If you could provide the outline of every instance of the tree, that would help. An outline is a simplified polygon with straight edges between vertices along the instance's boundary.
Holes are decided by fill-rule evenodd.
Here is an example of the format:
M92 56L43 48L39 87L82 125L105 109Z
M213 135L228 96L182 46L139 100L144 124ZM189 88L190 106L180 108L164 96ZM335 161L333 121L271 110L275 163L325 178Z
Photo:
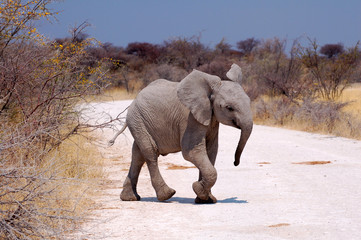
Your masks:
M325 58L319 55L318 51L319 47L315 39L314 41L310 41L310 46L305 48L301 49L300 53L303 65L305 66L313 80L315 91L323 98L329 100L334 100L340 96L345 88L350 84L350 76L355 72L359 57L359 49L357 43L354 47L341 52L340 46L329 48L333 50L325 53L329 53L330 58Z
M139 57L148 62L153 63L157 62L158 58L159 58L160 54L159 46L154 44L143 42L132 42L134 43L129 43L125 50L127 54L134 55Z
M208 48L201 43L199 37L185 38L180 38L180 37L165 41L162 45L162 63L174 65L186 70L188 72L210 61L211 58L213 58L212 54L209 48Z
M245 55L249 55L252 51L256 47L260 44L260 41L252 37L253 38L248 38L248 39L237 42L237 48L242 51Z
M336 57L341 54L346 50L344 50L344 46L340 43L336 44L326 44L320 48L320 53L330 58Z
M215 46L215 50L217 54L218 53L222 55L228 55L230 51L232 46L228 43L226 42L225 38L221 38L223 39Z
M255 75L256 75L255 79L258 83L256 87L257 91L264 91L251 94L257 96L261 94L267 94L272 96L279 95L283 96L294 102L308 91L308 82L301 78L302 72L302 64L297 55L298 49L298 45L297 41L294 41L288 56L285 52L286 44L287 44L286 40L281 40L277 38L273 39L267 40L260 44L257 50L254 54L255 58L251 65Z

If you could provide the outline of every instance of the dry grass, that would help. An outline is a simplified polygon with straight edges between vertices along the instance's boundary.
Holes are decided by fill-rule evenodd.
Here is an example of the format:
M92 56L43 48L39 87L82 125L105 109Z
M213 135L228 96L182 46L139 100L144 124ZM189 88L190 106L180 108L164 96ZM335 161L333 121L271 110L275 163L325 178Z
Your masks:
M56 191L57 196L54 198L58 200L53 203L62 207L67 206L67 209L72 209L73 213L75 217L81 217L87 210L91 208L94 203L91 199L94 194L96 194L96 187L104 177L102 157L96 146L94 146L93 139L79 135L75 135L64 141L57 150L50 154L49 159L44 164L43 169L53 169L57 177L61 181L55 181L54 184L61 188L61 191ZM58 159L55 162L54 159ZM54 187L50 185L49 187Z
M125 100L134 99L136 96L138 92L134 92L130 93L125 90L126 89L120 88L110 88L112 89L107 89L105 92L105 96L109 96L110 97L114 100Z
M74 135L62 143L54 154L55 156L62 159L59 168L65 170L61 172L63 176L68 178L87 179L85 180L93 179L97 179L102 178L103 174L102 167L102 158L100 153L97 149L93 142L95 140L89 136Z
M95 207L95 202L92 200L96 194L97 187L104 175L103 170L102 157L90 139L79 135L75 135L66 140L55 150L49 154L39 169L42 172L40 176L44 178L43 183L38 184L39 186L35 193L48 193L42 197L34 198L34 203L40 215L35 218L54 230L54 239L60 239L78 229L81 228L81 224L89 217L89 211Z
M102 102L111 101L128 100L136 98L137 92L133 92L131 93L126 91L126 89L122 88L110 88L106 90L101 94L93 96L88 96L86 99L87 102Z
M91 139L83 137L78 135L74 135L62 143L57 149L50 152L39 167L30 172L24 172L25 176L21 176L15 181L9 182L11 188L20 190L7 194L0 199L2 203L0 207L0 211L9 212L15 212L14 216L18 215L20 219L13 219L14 224L26 225L30 221L36 221L38 227L47 231L46 236L56 239L60 239L81 227L81 223L89 216L89 209L93 209L95 204L92 200L97 188L95 187L103 177L102 162L102 158L100 154L93 145ZM23 210L11 202L20 202L24 209L28 209L26 213L20 212ZM29 191L33 196L30 201L26 202L23 200L28 198ZM21 239L27 235L19 235L18 238L13 236L16 239ZM31 174L31 179L27 178L26 174ZM10 204L5 204L7 199ZM0 230L0 238L3 236ZM30 232L28 236L32 239Z
M350 104L344 108L345 110L346 111L357 116L361 119L361 83L356 83L358 84L353 84L353 85L345 89L342 94L338 101L343 102L350 102Z
M255 123L272 126L285 127L291 129L345 137L361 140L361 84L355 84L345 90L340 98L335 102L330 102L319 100L305 100L297 105L282 97L277 97L271 98L267 96L260 98L253 102L253 110Z

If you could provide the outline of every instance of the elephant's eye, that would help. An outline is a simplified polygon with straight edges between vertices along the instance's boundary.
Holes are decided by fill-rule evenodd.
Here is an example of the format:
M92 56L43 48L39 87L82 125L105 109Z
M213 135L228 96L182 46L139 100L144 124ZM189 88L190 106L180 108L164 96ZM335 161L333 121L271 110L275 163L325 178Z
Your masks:
M235 110L230 106L228 105L227 104L226 109L231 112Z

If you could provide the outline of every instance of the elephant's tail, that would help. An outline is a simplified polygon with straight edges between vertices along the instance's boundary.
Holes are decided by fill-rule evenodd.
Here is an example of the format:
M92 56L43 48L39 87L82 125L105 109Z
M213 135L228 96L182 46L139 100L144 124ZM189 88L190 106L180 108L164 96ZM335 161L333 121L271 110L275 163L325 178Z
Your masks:
M108 143L108 145L109 147L113 145L116 139L127 127L127 123L125 122L123 126L116 134Z

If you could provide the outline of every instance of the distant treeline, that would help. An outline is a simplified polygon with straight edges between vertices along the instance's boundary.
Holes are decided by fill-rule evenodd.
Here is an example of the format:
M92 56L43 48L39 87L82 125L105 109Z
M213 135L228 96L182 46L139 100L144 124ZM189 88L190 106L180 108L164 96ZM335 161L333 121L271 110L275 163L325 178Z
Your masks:
M361 81L361 56L358 44L347 49L342 43L330 44L319 46L315 40L308 39L305 47L297 41L288 44L286 40L276 38L263 40L250 38L237 42L236 49L223 40L212 48L202 44L199 37L185 38L180 37L164 41L161 45L144 42L136 42L130 43L125 47L121 47L108 43L92 46L86 49L90 57L83 63L93 67L99 66L108 72L108 86L124 88L129 92L137 92L156 79L162 78L174 81L180 81L194 68L227 79L226 74L232 63L236 63L242 67L243 75L242 85L252 101L254 118L257 123L291 127L297 129L338 135L355 138L361 138L361 117L343 110L350 104L338 101L344 90L353 83ZM67 39L57 39L58 44L66 44ZM86 39L86 35L80 35L79 41Z
M360 52L357 44L350 48L345 48L342 43L318 45L316 41L309 39L307 46L303 46L295 40L287 48L287 41L278 38L262 40L250 38L237 42L235 49L224 40L216 44L214 48L210 48L202 43L199 37L185 38L179 37L164 41L161 45L144 42L136 42L130 43L125 47L115 46L109 42L86 48L89 55L86 64L93 67L101 61L104 68L108 69L110 73L109 79L112 87L123 87L130 91L136 91L158 78L163 78L174 81L179 81L194 68L208 73L217 75L224 79L226 78L225 74L234 61L243 68L245 87L254 100L261 95L283 95L292 100L308 96L320 96L326 99L336 99L348 84L361 81L360 72ZM76 40L81 41L86 39L87 35L80 33ZM60 44L66 44L69 38L55 40Z

